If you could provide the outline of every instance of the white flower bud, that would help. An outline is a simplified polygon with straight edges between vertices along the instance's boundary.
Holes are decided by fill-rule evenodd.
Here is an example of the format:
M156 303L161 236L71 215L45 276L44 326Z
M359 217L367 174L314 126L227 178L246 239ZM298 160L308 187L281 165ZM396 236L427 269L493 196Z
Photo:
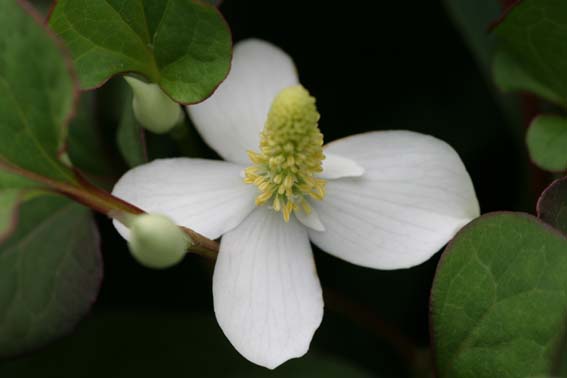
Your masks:
M133 77L123 76L133 91L133 99L132 103L134 115L140 124L148 130L158 134L165 133L172 129L180 120L183 116L181 107L163 92L159 85L151 83L146 83Z
M131 222L130 227L130 233L128 245L133 256L141 264L150 268L161 269L170 267L181 261L191 243L189 237L169 218L163 215L151 214L144 214L135 217Z

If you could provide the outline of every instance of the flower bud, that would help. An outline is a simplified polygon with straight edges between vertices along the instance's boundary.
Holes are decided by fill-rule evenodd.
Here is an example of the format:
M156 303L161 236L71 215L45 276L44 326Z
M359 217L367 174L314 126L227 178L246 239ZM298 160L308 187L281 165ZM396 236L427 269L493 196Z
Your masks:
M163 215L151 214L144 214L135 217L130 224L130 233L128 245L133 256L140 264L150 268L161 269L170 267L181 261L185 254L187 249L191 244L190 239L171 219Z
M172 129L180 120L183 116L181 107L163 92L159 85L151 83L146 83L133 77L123 76L133 91L133 99L132 103L134 115L140 124L148 130L158 134L165 133Z

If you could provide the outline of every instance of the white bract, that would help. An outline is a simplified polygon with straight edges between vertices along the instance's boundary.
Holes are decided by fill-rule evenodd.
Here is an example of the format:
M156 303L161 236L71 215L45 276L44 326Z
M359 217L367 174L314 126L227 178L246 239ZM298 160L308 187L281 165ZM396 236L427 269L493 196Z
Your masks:
M259 40L248 40L235 45L231 73L210 99L188 108L195 125L205 140L225 161L182 158L158 160L129 171L117 182L113 193L147 211L166 214L176 222L213 239L223 236L213 278L213 292L216 317L225 334L239 352L254 363L273 369L288 359L304 355L323 316L322 292L313 259L310 241L334 256L355 264L378 269L395 269L412 267L429 259L464 225L479 215L479 207L469 175L457 154L449 145L433 137L409 131L380 131L351 136L323 146L314 99L300 86L293 61L279 48ZM122 235L128 237L127 228L115 223Z

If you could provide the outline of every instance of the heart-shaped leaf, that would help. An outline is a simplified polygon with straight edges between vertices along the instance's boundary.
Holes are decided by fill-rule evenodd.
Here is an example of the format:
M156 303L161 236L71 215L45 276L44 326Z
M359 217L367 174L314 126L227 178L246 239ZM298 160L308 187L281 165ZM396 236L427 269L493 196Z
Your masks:
M567 177L564 177L553 182L542 194L537 205L537 209L539 218L548 223L564 233L567 234Z
M549 115L541 115L534 120L530 126L526 137L528 149L532 160L541 168L549 171L560 172L567 170L567 118Z
M547 376L551 373L555 348L561 340L567 305L567 238L530 215L518 213L495 213L481 217L461 230L445 251L437 271L431 295L432 336L434 343L439 377L501 378Z
M518 67L516 71L524 72L522 75L515 75L515 79L521 79L513 86L524 89L536 90L539 95L551 101L558 101L562 104L567 104L567 46L564 42L567 38L567 2L555 0L524 0L518 2L496 26L495 31L502 43L502 47ZM537 82L537 86L532 85Z
M102 264L98 248L98 236L89 211L65 199L51 196L36 197L36 193L47 193L44 188L78 187L78 181L72 170L60 159L67 160L65 149L68 122L74 110L78 89L71 75L66 61L54 38L28 12L34 12L22 1L2 1L0 5L0 23L3 29L0 38L0 152L0 275L0 357L12 356L38 347L70 331L94 301L100 284Z
M493 75L495 83L501 90L513 92L526 92L535 93L544 98L556 103L562 103L561 95L554 92L553 89L543 84L533 77L519 64L517 60L504 51L500 51L495 56L493 64Z
M53 37L44 27L39 19L35 19L29 14L34 12L24 1L1 1L0 6L0 24L4 30L0 37L0 136L0 190L46 188L65 193L104 212L108 212L117 207L126 210L132 210L126 204L116 201L103 193L86 187L91 186L81 181L70 167L70 160L65 150L68 131L68 123L74 113L76 103L78 99L78 85L73 79L65 55Z
M97 295L102 276L102 263L98 245L98 235L90 211L64 198L52 196L42 196L24 203L20 209L20 220L14 233L0 245L0 276L2 280L0 287L0 357L11 356L27 352L45 344L71 331L75 325L89 309Z
M228 73L231 56L231 37L227 24L215 7L196 0L128 0L124 1L58 0L50 17L50 25L65 42L71 52L83 89L98 87L113 75L128 72L136 72L146 77L149 81L159 84L170 97L179 103L193 103L201 101L211 94Z
M76 181L73 172L58 158L63 154L67 132L67 123L73 112L78 89L71 77L67 63L55 41L41 25L40 21L30 16L31 8L24 9L26 3L13 1L0 2L0 24L3 28L3 32L0 36L0 136L0 204L0 240L6 237L16 226L17 207L26 190L42 187L41 181L72 184ZM34 59L30 59L30 54L33 50Z
M0 39L0 136L0 167L10 165L13 169L28 171L58 181L75 182L73 174L57 157L63 152L67 130L67 122L72 114L77 91L68 69L67 63L55 41L40 24L33 19L16 1L2 1L0 5L0 24L2 28Z

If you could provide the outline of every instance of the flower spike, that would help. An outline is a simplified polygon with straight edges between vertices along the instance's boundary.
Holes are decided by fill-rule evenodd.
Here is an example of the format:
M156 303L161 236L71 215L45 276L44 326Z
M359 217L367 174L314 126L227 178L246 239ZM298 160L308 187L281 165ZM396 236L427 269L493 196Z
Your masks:
M323 151L323 136L317 127L320 116L315 105L315 100L303 86L297 85L282 90L275 99L272 104L265 127L261 134L260 153L248 150L248 155L253 165L245 170L244 183L256 185L261 192L255 201L258 206L266 204L271 200L272 209L282 213L284 220L288 222L293 211L299 211L310 212L310 207L305 198L309 197L319 200L323 199L325 192L325 180L313 177L322 171Z

